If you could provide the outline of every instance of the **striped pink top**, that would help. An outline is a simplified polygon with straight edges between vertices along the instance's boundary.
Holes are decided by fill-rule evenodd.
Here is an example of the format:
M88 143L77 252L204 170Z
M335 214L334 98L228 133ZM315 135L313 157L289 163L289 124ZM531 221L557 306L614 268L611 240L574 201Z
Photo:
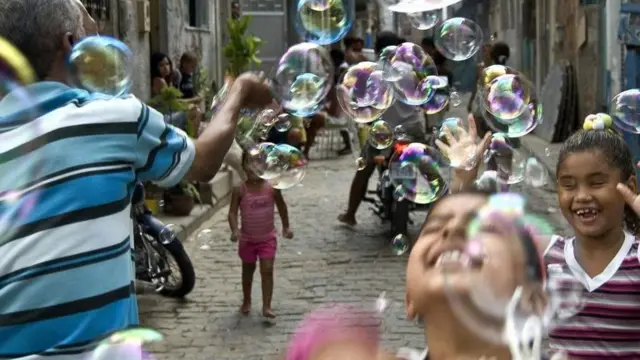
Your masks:
M640 261L638 255L639 240L630 234L626 234L624 243L618 253L602 273L592 278L580 266L575 256L574 247L574 238L554 237L545 254L545 261L548 271L568 277L573 276L583 287L577 314L566 319L552 328L549 334L549 345L554 349L562 350L573 359L640 359Z
M241 219L240 240L249 241L264 241L272 238L276 235L276 231L274 221L275 205L274 191L266 182L260 190L250 190L244 183L241 187L240 209Z

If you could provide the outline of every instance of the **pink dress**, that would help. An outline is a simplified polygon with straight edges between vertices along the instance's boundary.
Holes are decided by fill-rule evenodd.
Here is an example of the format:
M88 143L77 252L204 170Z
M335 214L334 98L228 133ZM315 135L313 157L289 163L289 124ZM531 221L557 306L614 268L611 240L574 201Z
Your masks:
M266 184L259 190L250 190L244 183L241 187L240 209L241 223L238 254L244 263L256 263L258 259L263 260L274 259L277 247L277 233L274 222L275 208L274 190Z

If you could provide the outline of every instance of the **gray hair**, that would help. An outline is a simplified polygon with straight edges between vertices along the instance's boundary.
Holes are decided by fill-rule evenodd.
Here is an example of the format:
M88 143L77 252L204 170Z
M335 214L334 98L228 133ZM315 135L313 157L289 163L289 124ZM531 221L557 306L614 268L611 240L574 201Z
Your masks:
M83 21L83 15L77 3L72 0L0 0L0 35L19 49L30 62L39 79L46 77L51 69L62 43L62 36L66 33L70 33L78 39L84 36Z

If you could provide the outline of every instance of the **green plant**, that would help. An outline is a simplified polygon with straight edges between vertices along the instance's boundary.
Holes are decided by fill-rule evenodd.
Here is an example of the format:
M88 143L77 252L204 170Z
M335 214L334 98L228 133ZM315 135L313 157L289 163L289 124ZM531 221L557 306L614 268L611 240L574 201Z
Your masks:
M183 96L182 92L178 89L173 87L166 87L161 93L155 96L148 101L148 104L164 114L187 111L189 109L189 105L182 101L181 100Z
M248 27L253 17L248 15L236 19L230 18L227 22L227 29L229 37L229 41L224 48L224 55L228 62L228 67L227 71L229 75L235 77L248 69L253 64L260 65L262 61L256 57L260 51L259 49L263 42L261 39L251 34L247 34Z
M199 67L194 77L194 90L201 98L205 100L205 109L209 109L211 105L211 96L212 92L217 90L212 88L208 74L208 72L201 67Z

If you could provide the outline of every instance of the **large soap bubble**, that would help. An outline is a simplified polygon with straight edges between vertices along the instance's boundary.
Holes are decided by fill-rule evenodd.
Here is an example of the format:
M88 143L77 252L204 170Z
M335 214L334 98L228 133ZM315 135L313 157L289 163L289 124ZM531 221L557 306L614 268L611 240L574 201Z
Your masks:
M456 61L461 61L469 59L476 54L483 44L483 34L479 25L471 20L458 17L449 19L441 24L435 34L435 45L442 55L449 59Z
M282 56L272 71L272 91L286 111L297 116L306 117L320 110L320 106L325 100L333 85L334 73L333 63L326 49L314 43L300 43L289 48Z
M354 12L355 6L352 0L298 0L294 11L296 28L300 35L307 41L313 42L322 45L328 45L339 41L348 33L352 26L354 19Z
M73 83L91 92L95 92L118 96L128 93L132 84L133 64L133 54L124 43L114 38L103 36L93 36L86 38L74 45L68 59L68 63Z
M345 114L359 123L369 123L379 118L393 103L394 99L392 90L388 82L383 79L383 71L377 63L371 62L361 62L350 67L342 76L336 91L338 101Z

